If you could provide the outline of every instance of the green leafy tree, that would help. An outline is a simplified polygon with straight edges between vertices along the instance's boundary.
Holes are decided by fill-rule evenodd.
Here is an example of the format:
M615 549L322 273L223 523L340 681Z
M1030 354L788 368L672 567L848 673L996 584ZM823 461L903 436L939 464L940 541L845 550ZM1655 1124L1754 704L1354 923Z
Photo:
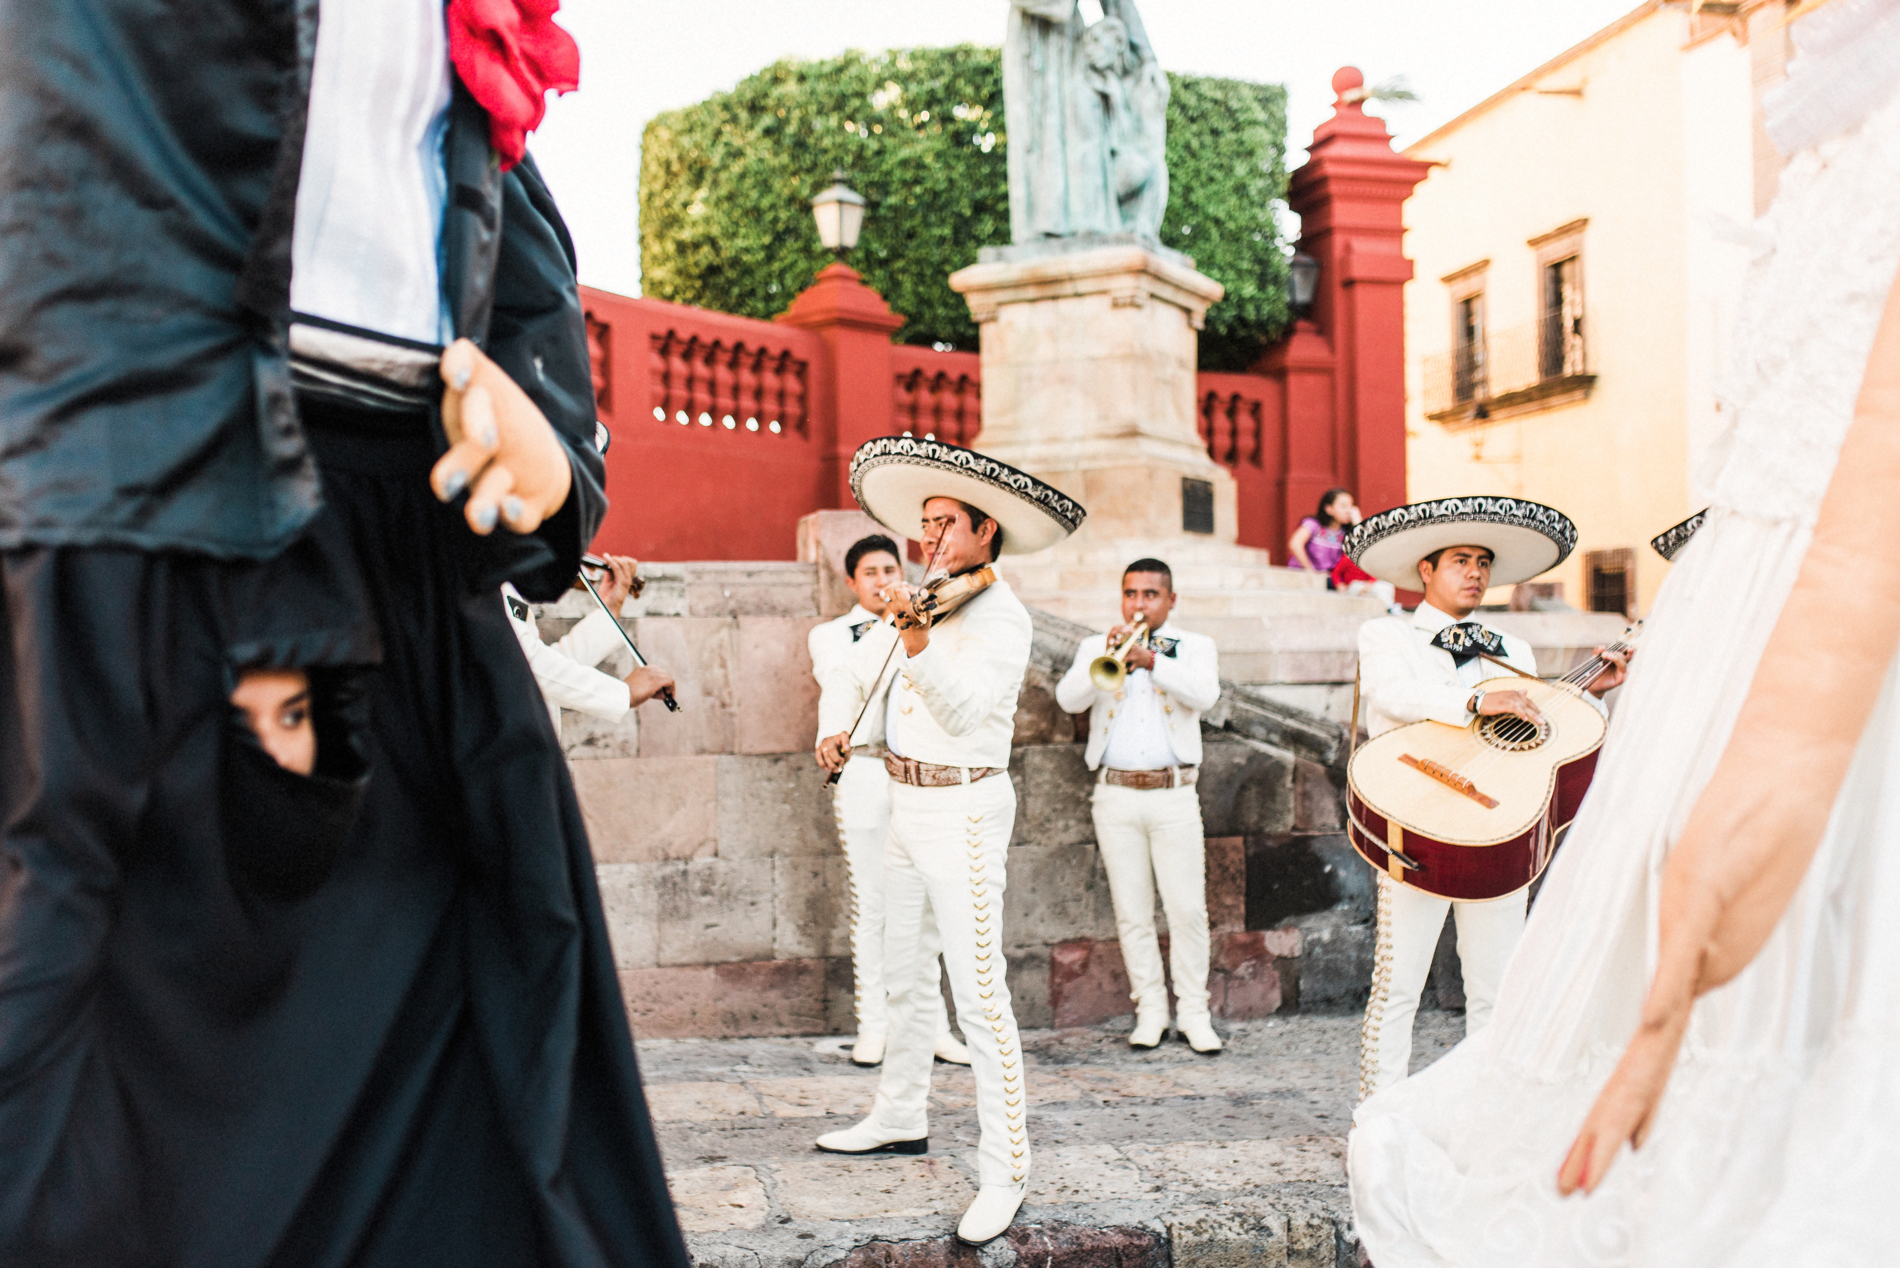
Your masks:
M976 261L978 248L1010 240L1000 58L997 49L964 45L776 63L703 102L656 116L643 132L640 198L643 291L654 297L767 319L781 311L827 261L811 219L809 201L839 167L869 204L865 231L850 261L907 321L898 338L974 349L978 336L963 300L946 286L949 273ZM1285 190L1283 88L1174 74L1169 119L1170 202L1160 235L1228 289L1209 315L1201 346L1204 367L1242 368L1286 325L1285 261L1273 208Z

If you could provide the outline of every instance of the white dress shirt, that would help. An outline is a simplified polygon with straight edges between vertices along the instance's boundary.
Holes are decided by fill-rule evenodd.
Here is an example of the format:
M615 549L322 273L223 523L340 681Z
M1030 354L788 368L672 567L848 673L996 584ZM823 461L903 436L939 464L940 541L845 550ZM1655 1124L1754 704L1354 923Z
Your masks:
M361 329L426 344L446 343L447 319L440 288L439 237L447 196L443 146L452 91L443 0L321 0L293 230L292 310ZM348 336L303 325L295 334L312 354L350 362Z
M1220 686L1217 648L1210 637L1183 630L1169 620L1152 636L1175 640L1174 655L1156 655L1154 670L1131 670L1119 692L1099 692L1087 672L1092 661L1106 653L1107 634L1093 635L1080 641L1073 663L1055 690L1058 705L1070 714L1090 710L1090 734L1084 757L1091 771L1105 764L1115 769L1152 770L1174 765L1198 765L1203 757L1199 717L1219 700Z
M511 584L503 584L502 597L512 625L546 701L559 736L561 707L573 709L613 722L623 717L631 707L630 690L625 681L593 668L624 642L607 613L597 610L581 620L562 639L551 645L542 642L528 603Z
M1006 768L1009 763L1015 713L1033 638L1033 625L1026 609L1005 581L999 580L931 628L929 646L912 658L900 648L893 657L894 677L888 688L885 742L892 752L924 762L949 766ZM874 692L881 686L875 674L898 635L894 625L881 621L854 645L851 670L859 693Z
M1449 651L1431 645L1433 636L1459 620L1422 601L1413 614L1374 619L1361 626L1359 636L1361 705L1368 736L1377 736L1397 726L1427 720L1463 727L1476 717L1466 707L1476 687L1492 679L1518 677L1511 669L1477 657L1458 665ZM1528 674L1536 675L1535 655L1528 642L1514 635L1495 630L1503 640L1507 664ZM1585 696L1603 714L1608 709L1597 696ZM1512 689L1510 682L1498 689Z
M853 674L853 654L857 644L881 623L879 618L858 604L846 614L813 627L807 639L814 676L820 687L818 710L818 740L842 733L863 713L863 717L852 737L853 747L882 744L885 730L884 710L875 704L866 709L864 695ZM881 685L887 691L893 673L887 670ZM884 691L873 691L874 699L883 697Z

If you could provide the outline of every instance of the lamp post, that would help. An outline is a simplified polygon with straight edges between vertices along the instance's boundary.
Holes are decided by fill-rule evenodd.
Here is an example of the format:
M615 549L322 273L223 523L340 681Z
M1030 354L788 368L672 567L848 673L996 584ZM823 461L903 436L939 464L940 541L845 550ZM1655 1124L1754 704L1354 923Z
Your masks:
M1303 252L1296 252L1289 261L1289 279L1288 288L1290 305L1297 317L1304 318L1309 315L1316 295L1321 266L1317 259Z
M841 257L856 247L864 217L865 199L844 184L845 174L841 168L832 174L833 184L812 199L811 205L822 246Z

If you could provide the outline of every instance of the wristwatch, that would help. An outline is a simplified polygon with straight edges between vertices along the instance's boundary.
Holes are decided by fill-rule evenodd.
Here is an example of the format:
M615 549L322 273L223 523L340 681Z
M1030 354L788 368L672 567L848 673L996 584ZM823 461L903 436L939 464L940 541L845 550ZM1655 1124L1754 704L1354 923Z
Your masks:
M1482 699L1485 693L1482 689L1474 691L1467 704L1467 711L1475 715L1478 713L1481 706Z

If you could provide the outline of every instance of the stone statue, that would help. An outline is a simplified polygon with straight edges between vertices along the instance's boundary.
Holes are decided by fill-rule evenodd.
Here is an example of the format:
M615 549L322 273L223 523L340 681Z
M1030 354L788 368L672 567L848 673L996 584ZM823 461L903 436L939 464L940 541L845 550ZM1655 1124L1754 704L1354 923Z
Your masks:
M1012 240L1018 244L1093 234L1133 234L1155 240L1169 194L1165 161L1165 119L1169 88L1132 0L1101 0L1105 17L1091 26L1084 23L1077 0L1013 0L1004 47L1004 86Z

